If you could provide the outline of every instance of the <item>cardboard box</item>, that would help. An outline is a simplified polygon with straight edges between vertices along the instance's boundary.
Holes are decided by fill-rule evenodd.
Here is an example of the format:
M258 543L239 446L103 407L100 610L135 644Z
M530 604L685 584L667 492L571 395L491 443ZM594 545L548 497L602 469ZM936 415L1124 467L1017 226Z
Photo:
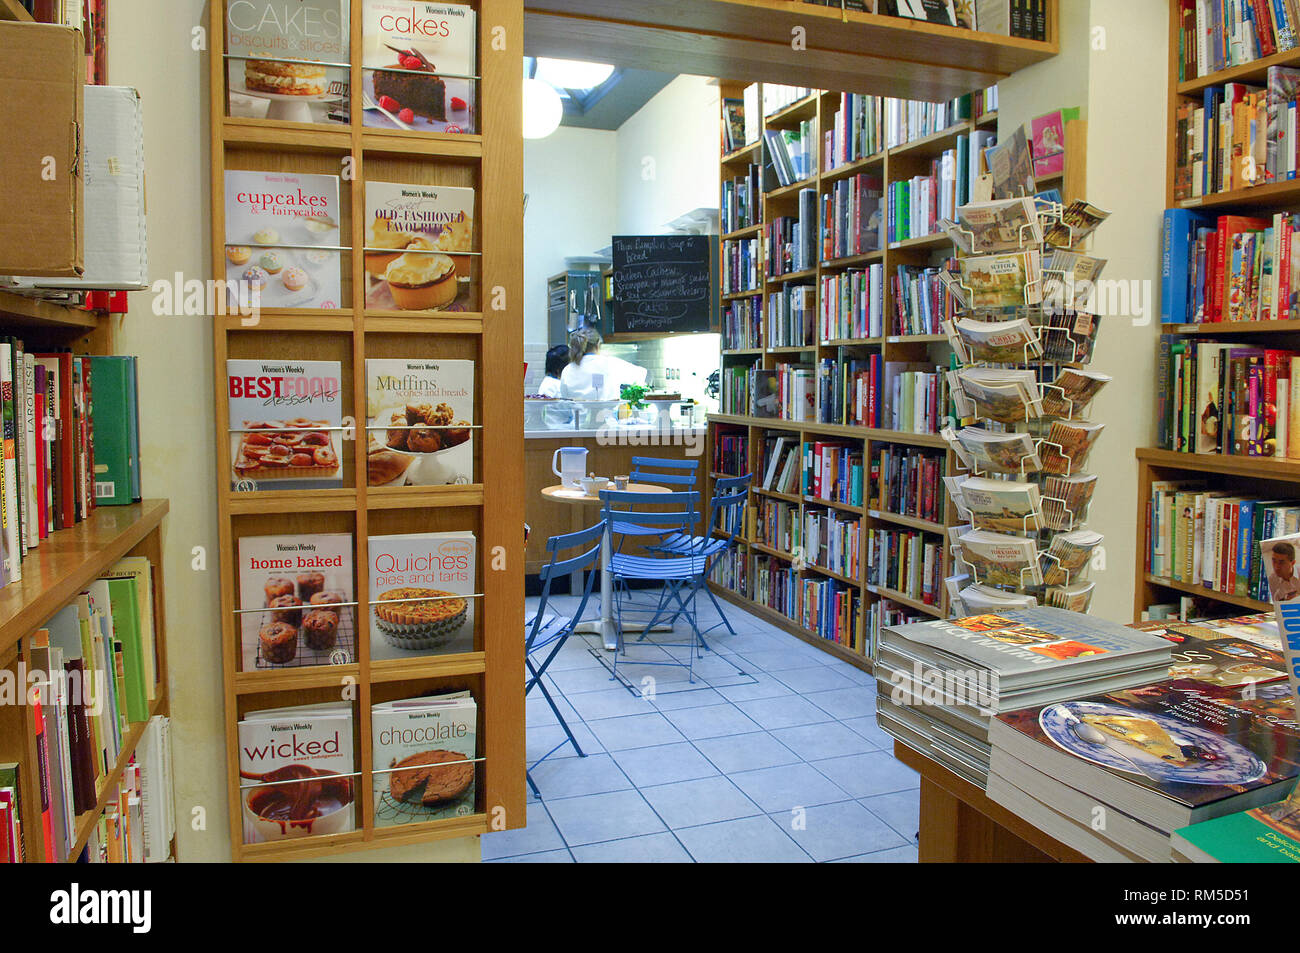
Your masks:
M0 152L0 181L5 187L5 201L0 204L0 274L75 278L84 272L83 203L84 193L80 151L85 53L80 30L47 24L4 21L0 23L0 126L7 138Z
M146 220L143 110L139 93L131 87L86 85L84 91L83 177L84 181L84 274L78 278L18 277L7 280L0 277L0 284L22 289L141 290L149 288Z

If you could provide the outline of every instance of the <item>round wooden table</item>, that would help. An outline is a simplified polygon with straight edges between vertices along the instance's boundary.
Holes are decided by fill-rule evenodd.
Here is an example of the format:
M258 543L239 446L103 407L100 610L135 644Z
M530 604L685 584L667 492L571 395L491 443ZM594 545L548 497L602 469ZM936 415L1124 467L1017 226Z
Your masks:
M600 595L600 619L577 624L575 632L587 634L601 634L605 649L613 651L617 648L617 636L613 606L612 581L609 569L609 560L613 542L610 528L606 525L602 542L600 561L601 574ZM552 501L572 504L600 506L601 502L599 496L588 495L584 489L555 485L541 489L542 495ZM658 485L642 483L629 483L625 492L650 493L671 493L671 488ZM574 593L582 592L580 572L573 588ZM643 626L625 625L623 631L643 631ZM605 489L616 489L611 481ZM654 630L659 631L668 627L656 626Z

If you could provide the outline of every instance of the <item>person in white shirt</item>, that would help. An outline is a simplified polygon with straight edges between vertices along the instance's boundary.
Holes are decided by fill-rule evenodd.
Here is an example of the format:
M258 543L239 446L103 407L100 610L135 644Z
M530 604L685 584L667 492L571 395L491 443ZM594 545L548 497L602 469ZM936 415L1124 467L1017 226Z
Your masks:
M569 349L567 345L557 345L549 350L546 355L545 368L545 376L538 388L538 392L541 397L556 398L561 397L561 385L560 376L569 363Z
M1274 603L1290 601L1300 597L1300 582L1294 573L1296 555L1294 546L1289 542L1279 542L1272 543L1270 555L1271 572L1267 575L1271 599Z
M648 370L613 356L600 354L600 350L603 340L598 330L592 327L583 327L571 333L569 341L570 363L560 375L560 396L577 400L619 400L623 384L644 386L648 377Z

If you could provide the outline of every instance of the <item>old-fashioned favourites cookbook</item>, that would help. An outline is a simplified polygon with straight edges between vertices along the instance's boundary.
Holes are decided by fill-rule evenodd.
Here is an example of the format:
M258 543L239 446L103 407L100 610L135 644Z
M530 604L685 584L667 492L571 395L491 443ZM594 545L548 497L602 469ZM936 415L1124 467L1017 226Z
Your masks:
M247 295L256 290L259 308L334 309L341 307L341 277L339 176L330 175L227 170L225 174L225 273L231 305L247 304Z
M469 360L410 360L400 359L370 359L366 360L367 390L368 480L370 486L422 486L472 483L474 479L474 362Z
M225 0L228 77L228 114L233 117L312 122L349 123L350 104L350 14L348 0Z
M368 308L408 311L465 310L474 270L475 189L463 187L366 182L366 233L364 254Z
M412 2L408 0L363 0L363 79L364 125L392 130L446 133L477 133L477 30L475 10L469 5L453 3Z
M356 794L352 707L347 703L328 703L248 712L238 724L241 810L245 843L257 843L305 836L343 833L354 829Z
M341 463L342 413L341 363L336 361L256 360L230 360L226 362L231 454L231 486L235 490L307 489L342 485Z
M239 594L242 670L247 671L346 663L356 662L353 545L352 534L304 534L239 538Z
M422 655L463 653L473 651L477 556L475 535L469 531L369 537L369 573L371 630L370 653L373 660L404 659Z
M425 697L419 697L373 705L371 711L375 826L384 827L473 814L475 806L477 704L468 691Z

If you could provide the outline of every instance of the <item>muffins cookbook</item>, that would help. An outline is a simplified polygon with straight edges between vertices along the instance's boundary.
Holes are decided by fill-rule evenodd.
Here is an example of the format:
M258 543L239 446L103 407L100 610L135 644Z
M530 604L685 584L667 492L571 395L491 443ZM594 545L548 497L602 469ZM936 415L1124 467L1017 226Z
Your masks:
M242 671L348 663L356 662L353 556L353 540L350 533L244 537L238 540L241 650Z
M371 706L375 826L385 827L474 813L477 705L468 691L396 701Z
M228 77L228 115L234 117L298 121L348 123L350 107L350 12L347 0L294 0L293 4L273 0L225 0Z
M395 130L446 133L476 133L476 58L477 37L476 14L471 6L452 3L411 2L407 0L363 0L363 96L365 104L364 126Z
M411 656L471 652L474 646L474 599L477 565L475 536L470 530L439 533L375 536L369 539L369 571L371 630L370 654L373 660L404 659Z
M228 360L227 365L227 387L230 427L232 488L239 490L305 489L342 486L340 457L342 412L341 363L328 361L284 361Z
M474 482L474 361L465 360L444 360L367 359L366 363L367 387L368 476L369 486L389 486L466 484Z
M228 170L225 174L226 279L232 306L236 304L241 283L258 290L260 308L337 309L341 300L341 277L339 176L328 175Z
M473 273L475 189L463 187L366 182L367 225L365 255L367 302L369 308L409 311L464 310Z

